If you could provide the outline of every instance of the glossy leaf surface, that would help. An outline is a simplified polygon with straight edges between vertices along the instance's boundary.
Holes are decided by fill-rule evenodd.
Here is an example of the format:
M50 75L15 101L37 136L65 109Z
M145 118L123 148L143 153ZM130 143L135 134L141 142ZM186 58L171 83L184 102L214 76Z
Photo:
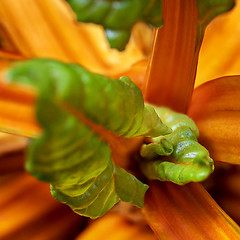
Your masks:
M66 0L75 12L77 16L77 20L81 22L89 22L103 25L105 29L106 34L111 47L123 50L125 46L129 39L131 32L131 26L138 21L144 21L156 27L160 27L162 24L161 7L161 1L157 0L150 1L146 0L121 0L123 1L115 0L102 0L104 1L94 0L81 1L75 0Z
M32 141L28 154L27 169L38 178L52 184L52 195L60 201L68 204L77 213L94 218L102 215L120 200L131 203L142 208L144 195L148 187L133 176L116 166L111 160L111 144L109 135L120 135L125 137L142 136L152 137L170 133L170 129L161 122L153 107L144 105L142 94L135 84L125 77L115 81L99 75L90 73L78 65L72 64L64 64L56 61L39 59L26 62L12 68L7 75L8 80L15 83L27 84L35 88L39 93L36 108L36 117L44 130L40 138ZM128 182L127 190L121 183Z
M186 115L179 113L177 113L165 107L155 107L156 112L165 124L172 129L172 133L168 135L153 138L153 143L143 146L141 154L144 158L149 157L148 161L144 161L142 164L142 170L149 179L157 179L163 181L171 181L180 185L183 185L190 182L199 182L205 180L212 172L214 168L213 161L209 156L208 151L196 141L199 135L198 129L194 122ZM161 155L165 156L169 155L170 157L166 158L162 158Z

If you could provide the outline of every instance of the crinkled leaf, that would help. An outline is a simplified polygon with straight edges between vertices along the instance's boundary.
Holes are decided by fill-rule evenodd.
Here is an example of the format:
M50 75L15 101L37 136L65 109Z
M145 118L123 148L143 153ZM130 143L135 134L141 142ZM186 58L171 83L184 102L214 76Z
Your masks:
M137 200L134 205L138 206L143 207L144 199L136 196L144 196L146 189L147 188L142 188L142 183L135 177L124 170L116 166L115 169L114 179L115 185L115 189L119 196L121 200L127 202L132 203L135 198ZM135 192L132 192L133 188Z
M150 1L148 0L100 0L102 1L96 0L66 0L76 14L77 16L77 20L81 22L89 22L103 25L105 29L107 37L111 47L123 50L128 41L130 36L131 28L136 21L143 21L156 27L162 26L162 19L161 12L162 10L161 1L157 0Z
M191 182L197 182L202 181L208 177L212 172L214 168L213 161L209 156L209 152L201 145L196 141L199 134L198 129L194 122L186 115L174 112L167 108L163 107L155 107L156 111L161 118L163 122L173 130L170 135L153 138L154 143L151 143L143 146L141 150L141 154L146 160L141 163L142 167L142 170L149 179L157 179L163 181L171 181L180 185L182 185ZM160 158L160 155L169 156L171 158Z
M112 80L96 74L91 73L76 64L65 64L51 60L42 60L38 59L25 62L14 67L7 74L8 80L15 83L28 84L37 89L39 95L36 105L36 116L43 129L42 135L38 139L31 141L26 168L38 178L51 183L53 196L60 201L66 203L77 213L94 218L102 215L121 199L140 207L143 206L143 199L147 186L125 171L120 169L112 163L110 147L107 136L101 136L102 132L98 129L100 124L105 132L111 131L112 133L126 137L141 136L147 136L152 137L170 133L170 129L163 124L152 107L144 105L142 94L135 84L126 77L116 80Z

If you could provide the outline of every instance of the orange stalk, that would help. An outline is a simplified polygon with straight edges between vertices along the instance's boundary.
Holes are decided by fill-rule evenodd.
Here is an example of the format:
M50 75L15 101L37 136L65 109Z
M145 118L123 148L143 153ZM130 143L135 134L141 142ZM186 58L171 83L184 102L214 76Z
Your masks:
M139 48L130 43L127 50L122 54L118 54L113 50L109 50L106 43L101 29L76 23L73 13L67 8L63 1L57 0L43 0L39 1L25 0L1 0L0 5L1 30L0 36L6 43L8 39L10 43L5 50L13 51L24 57L50 57L65 61L76 62L91 70L107 75L116 75L123 72L127 72L133 63L146 57L145 50ZM147 79L144 88L146 100L155 104L167 105L179 111L185 112L193 89L198 53L201 42L198 37L196 1L178 0L163 0L164 6L164 16L165 26L161 29L156 31L153 54L148 68ZM212 239L239 239L239 231L232 221L215 203L199 184L191 184L184 187L180 187L166 183L152 184L150 190L146 197L146 203L143 210L150 224L159 237L165 236L174 239ZM36 121L34 115L35 94L28 91L18 89L12 85L7 86L0 82L0 103L3 115L0 119L0 127L5 125L5 131L15 128L14 132L33 137L41 131ZM137 82L142 82L141 74L144 65L133 75ZM22 215L27 222L31 220L31 209ZM17 206L20 210L29 205L24 200L19 202ZM58 230L67 225L62 220L60 227L54 228ZM103 228L110 227L111 221L103 224ZM123 224L123 230L128 228L127 232L131 232L129 226ZM114 236L119 236L124 240L124 231ZM35 198L39 193L34 192ZM10 209L14 215L16 211ZM122 224L117 222L117 227ZM134 234L128 238L134 238ZM13 219L13 224L17 221ZM209 230L210 226L213 234ZM213 238L209 238L210 233Z
M27 140L25 138L8 134L2 133L0 133L0 162L3 164L0 164L0 175L5 175L11 173L19 172L23 170L24 160L24 153L23 149L25 148L27 144Z
M240 224L240 190L239 192L240 186L240 166L233 165L231 166L224 164L221 163L216 165L219 167L216 170L216 171L210 181L209 191L214 195L214 198L229 215L239 224Z
M26 147L27 143L27 139L26 139L22 137L11 135L3 133L0 133L0 155L6 154L8 153L15 152L21 150L25 147Z
M22 136L33 137L37 135L41 130L35 118L35 106L36 94L28 89L19 88L19 87L13 84L6 84L5 76L1 73L0 80L0 105L1 109L0 120L0 127L2 131L9 133L18 134Z
M140 225L133 222L132 222L123 216L119 214L109 214L96 221L91 225L82 233L80 234L76 240L91 240L95 239L114 240L130 240L134 239L141 240L156 240L155 236L147 226L148 225L140 224Z
M24 171L25 153L22 149L21 151L16 151L6 154L2 155L0 158L0 163L1 161L0 168L0 175L2 176L11 174L16 173L22 172Z
M155 30L155 37L152 55L149 64L144 89L145 99L149 102L158 105L164 105L172 108L178 111L185 112L186 110L192 93L196 71L198 54L201 42L198 38L198 25L196 1L178 0L163 0L163 11L164 27Z
M1 212L0 221L0 240L15 239L21 240L28 239L36 240L40 239L43 240L69 238L74 233L76 234L75 230L77 225L81 227L82 218L72 212L65 206L59 203L51 197L48 184L42 183L38 181L29 175L21 173L4 180L1 179L0 190L3 194L0 200L0 208Z
M240 38L239 18L240 14L240 1L235 1L236 5L231 11L221 15L215 18L208 26L205 33L202 46L200 51L199 58L197 74L196 79L196 85L198 86L207 81L224 76L235 75L240 75L240 44L239 46Z
M12 60L22 60L24 59L21 55L5 51L1 50L0 51L0 59L2 59L7 60L5 59Z
M228 240L239 239L240 231L236 223L231 220L215 202L200 184L188 184L187 186L181 187L171 183L163 183L151 182L150 189L147 193L145 199L144 213L150 225L159 239L184 240L196 239L201 240L210 240L223 239Z
M163 0L163 7L164 27L160 29L155 30L155 37L152 56L149 65L144 89L145 99L150 102L159 105L165 105L178 111L182 112L186 112L193 90L197 64L197 60L201 41L198 29L198 17L196 1L181 1ZM152 182L146 196L143 211L149 224L159 239L182 239L186 240L191 239L239 239L240 231L236 224L227 216L207 193L199 184L190 184L183 187L168 183L158 183Z
M25 0L0 0L0 36L5 51L18 54L26 58L32 58L36 57L47 58L51 58L68 62L75 62L92 71L106 75L110 75L126 71L130 68L132 64L147 57L149 53L145 46L149 46L151 42L151 30L147 27L142 25L134 31L136 35L144 34L144 41L137 41L132 37L125 51L120 53L114 49L110 49L102 27L90 24L77 23L75 15L66 2L62 0L43 0L39 1Z
M188 114L196 123L200 131L199 141L208 149L212 158L216 161L226 162L232 164L240 164L240 148L239 150L240 140L239 122L240 116L240 103L239 99L240 93L240 76L228 76L230 77L225 77L208 82L200 86L194 91L192 101L188 110Z

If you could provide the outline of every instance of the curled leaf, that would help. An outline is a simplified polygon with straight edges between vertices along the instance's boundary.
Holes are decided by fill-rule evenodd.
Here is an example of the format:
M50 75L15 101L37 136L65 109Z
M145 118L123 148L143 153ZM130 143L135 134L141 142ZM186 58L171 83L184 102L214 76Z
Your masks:
M39 122L44 131L38 139L32 141L28 153L27 169L38 178L51 184L52 193L55 198L67 204L77 213L94 218L101 216L120 200L127 201L139 207L143 206L144 194L148 187L130 174L120 169L111 160L111 138L121 135L125 137L144 136L152 137L170 133L170 129L161 122L153 107L144 105L143 97L139 88L126 77L116 81L90 72L75 64L65 64L51 60L38 59L25 62L14 67L7 73L7 79L14 83L31 85L40 93L36 105L36 115ZM127 189L121 184L128 182Z
M198 130L194 122L184 114L177 113L167 108L161 107L155 107L156 111L166 125L170 127L173 130L171 134L164 136L153 138L154 143L151 143L142 147L141 153L142 157L149 159L141 163L144 174L150 179L156 179L164 181L171 181L180 185L182 185L191 182L197 182L202 181L207 178L214 169L213 162L209 155L208 151L201 145L197 142ZM172 158L160 158L160 155L169 156Z

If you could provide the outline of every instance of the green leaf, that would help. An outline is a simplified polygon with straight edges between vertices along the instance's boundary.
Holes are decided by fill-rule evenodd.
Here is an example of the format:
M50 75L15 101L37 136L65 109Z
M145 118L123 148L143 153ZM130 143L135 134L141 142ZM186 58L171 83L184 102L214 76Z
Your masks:
M197 182L205 180L212 172L214 168L212 159L210 158L207 150L196 141L199 134L197 127L193 121L184 114L177 113L167 108L161 107L155 107L156 112L166 125L172 128L172 133L166 136L164 136L153 138L154 143L142 146L141 153L142 157L146 159L141 162L141 168L145 175L150 179L157 179L163 181L171 181L177 184L182 185L191 182ZM163 152L164 149L171 150L171 146L167 146L172 143L172 151L167 151ZM166 156L170 155L170 157L161 158L160 155Z
M122 30L114 30L106 29L105 32L107 38L110 46L111 48L115 48L119 50L119 51L123 51L124 50L127 43L128 43L131 33L130 31Z
M102 132L97 130L100 124L105 134L108 131L125 137L144 136L152 137L170 133L170 129L161 122L153 107L144 105L143 98L140 89L126 77L122 77L120 80L107 78L90 72L75 64L64 64L58 61L37 59L22 63L12 68L7 75L9 81L21 84L27 84L35 87L39 94L36 106L36 116L43 129L42 135L37 139L30 142L26 166L27 170L41 180L51 183L51 189L53 196L61 202L68 204L74 211L82 215L94 218L101 216L120 200L129 202L142 208L144 196L147 186L139 181L135 177L113 164L111 157L111 150L107 137L101 136Z
M149 186L146 185L142 186L142 184L137 178L132 175L131 175L124 170L116 166L115 169L114 179L115 185L115 189L119 196L121 200L132 204L139 207L143 207L144 199L144 195ZM139 195L140 196L142 197L140 199ZM134 191L134 192L131 191L135 190ZM135 201L133 200L136 199Z
M83 22L87 22L99 24L103 26L106 31L107 37L112 48L116 48L120 50L124 50L125 46L129 40L131 29L134 24L139 21L143 21L156 27L162 26L162 6L160 0L95 0L66 0L75 13L78 21Z

